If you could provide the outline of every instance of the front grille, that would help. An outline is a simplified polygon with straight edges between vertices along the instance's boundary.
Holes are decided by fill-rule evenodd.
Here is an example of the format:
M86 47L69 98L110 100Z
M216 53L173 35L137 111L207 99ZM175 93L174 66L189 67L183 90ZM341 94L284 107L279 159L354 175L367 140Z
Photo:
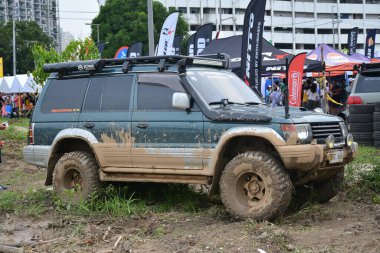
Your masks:
M313 136L313 139L316 139L318 144L324 144L326 139L329 135L333 135L335 138L335 143L338 143L343 142L343 138L339 122L326 122L324 123L311 123L312 132Z

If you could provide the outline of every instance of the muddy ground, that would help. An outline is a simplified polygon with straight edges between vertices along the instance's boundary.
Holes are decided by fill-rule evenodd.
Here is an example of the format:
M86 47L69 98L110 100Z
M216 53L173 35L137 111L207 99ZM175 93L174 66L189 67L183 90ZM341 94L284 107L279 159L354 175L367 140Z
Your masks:
M101 216L70 215L70 213L58 212L52 207L40 214L31 216L14 213L0 213L0 244L15 247L27 252L183 252L336 252L355 252L380 253L380 205L351 201L343 193L328 203L320 205L314 204L297 211L291 211L281 218L271 222L256 223L250 220L235 220L226 213L220 202L215 201L196 212L148 212L144 214L121 218L116 218ZM0 165L0 185L8 185L7 191L24 191L43 188L45 171L26 164L20 159L19 155L9 155L4 157L4 163Z

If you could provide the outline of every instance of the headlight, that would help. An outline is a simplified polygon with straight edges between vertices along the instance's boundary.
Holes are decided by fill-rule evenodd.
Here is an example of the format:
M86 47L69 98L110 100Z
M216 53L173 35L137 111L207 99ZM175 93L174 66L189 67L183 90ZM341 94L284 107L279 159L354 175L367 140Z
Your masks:
M348 130L346 125L345 122L339 122L339 123L342 133L344 139L348 134Z
M309 124L282 124L281 126L282 132L283 130L285 140L287 141L293 137L290 136L293 136L294 140L294 144L299 143L299 142L304 143L311 142L312 139L311 128Z
M326 139L325 141L326 145L329 149L332 149L334 147L335 141L335 137L333 135L329 135Z
M304 141L308 140L311 136L311 132L310 125L308 124L297 124L295 125L296 127L297 135L299 139L299 140Z
M348 134L346 138L346 145L349 147L351 147L353 143L353 135L352 134Z

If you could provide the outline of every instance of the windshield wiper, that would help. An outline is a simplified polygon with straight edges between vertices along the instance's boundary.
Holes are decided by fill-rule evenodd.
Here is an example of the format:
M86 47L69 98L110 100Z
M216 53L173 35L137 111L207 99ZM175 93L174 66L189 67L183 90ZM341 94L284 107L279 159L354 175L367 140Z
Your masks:
M261 105L266 103L260 102L246 102L245 105Z
M220 105L224 107L226 107L228 105L234 104L238 105L242 105L244 106L248 104L236 102L230 101L227 100L229 99L221 99L220 101L210 102L209 105Z

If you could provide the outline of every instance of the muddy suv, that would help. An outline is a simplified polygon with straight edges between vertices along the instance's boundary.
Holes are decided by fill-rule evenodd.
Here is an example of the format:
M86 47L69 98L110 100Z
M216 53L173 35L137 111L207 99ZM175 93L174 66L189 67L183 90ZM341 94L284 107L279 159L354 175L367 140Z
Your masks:
M79 201L84 199L104 181L178 183L211 185L211 194L220 193L222 201L232 214L239 217L248 217L261 220L275 217L287 209L294 191L307 185L322 203L336 195L342 183L344 166L355 156L357 146L340 118L315 112L310 112L295 108L290 110L290 117L286 117L283 109L273 109L264 104L258 95L242 82L238 77L228 70L229 61L226 56L219 55L214 57L204 58L175 56L134 58L51 64L45 66L45 71L52 73L43 90L31 120L29 143L24 149L25 160L31 164L47 168L46 186L53 184L56 191L62 198L66 198L66 192L75 192L69 197Z

